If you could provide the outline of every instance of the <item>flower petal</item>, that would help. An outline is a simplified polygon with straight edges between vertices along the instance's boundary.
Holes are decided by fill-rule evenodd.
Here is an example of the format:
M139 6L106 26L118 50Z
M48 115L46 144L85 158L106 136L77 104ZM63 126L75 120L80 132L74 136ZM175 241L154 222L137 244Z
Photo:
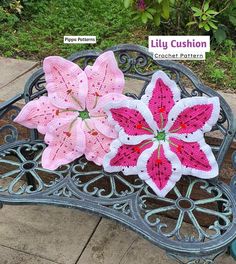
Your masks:
M141 142L146 139L153 138L153 131L156 131L157 129L155 122L150 111L144 103L138 100L124 100L119 102L110 103L104 108L107 112L108 116L108 120L115 126L115 128L119 133L119 138L122 143L130 145L135 145Z
M153 74L151 81L147 87L144 94L141 99L149 108L153 115L154 119L157 123L158 126L161 130L166 124L168 119L168 115L171 109L174 105L176 101L180 100L180 90L177 86L175 82L170 79L163 71L158 71Z
M74 63L63 58L58 56L51 56L44 59L43 67L45 74L45 78L47 83L46 87L48 92L49 97L55 106L63 109L68 108L79 110L85 109L85 101L88 91L88 81L85 72L81 70L79 66Z
M219 115L220 110L220 106L218 97L207 98L205 97L196 97L194 98L186 98L179 101L171 110L169 114L169 120L165 130L168 131L170 136L177 137L185 141L196 141L202 138L204 132L210 131L213 125L217 122Z
M105 170L109 172L117 172L122 171L125 175L136 174L138 173L137 168L137 161L140 155L145 149L149 148L153 145L152 141L144 141L137 145L126 145L121 143L119 139L113 141L110 147L110 151L104 158L103 165Z
M107 137L101 133L97 130L92 119L86 119L88 120L84 120L82 125L86 138L86 146L85 153L86 159L92 161L98 165L102 165L103 159L105 155L109 152L110 145L112 141L112 139Z
M204 139L202 139L197 142L185 142L181 140L174 138L169 138L171 143L170 148L178 157L182 163L183 173L184 174L196 176L200 178L212 178L217 176L219 172L218 165L215 158L209 145L206 144Z
M145 181L153 190L158 196L164 197L174 186L176 182L180 179L181 175L181 164L176 154L170 151L169 147L167 143L162 144L158 151L158 143L154 143L152 147L144 151L140 156L137 163L138 169L138 173L139 177Z
M96 108L95 108L90 111L90 116L93 120L96 129L104 135L110 138L117 138L117 134L118 135L113 125L112 125L108 122L108 118L107 114L104 110L104 106L108 104L109 102L114 101L118 101L128 99L125 95L116 93L110 93L101 97L98 101Z
M96 60L93 66L86 66L85 71L88 77L88 81L89 89L88 96L86 100L86 106L88 110L95 108L97 103L97 99L102 96L109 93L122 93L124 86L125 81L124 76L122 72L118 67L113 51L107 51L99 56Z
M78 119L76 114L73 115L71 114L70 118L57 118L52 120L48 125L48 131L45 136L45 142L49 145L44 151L42 157L42 167L49 169L54 170L61 165L70 163L77 158L84 154L85 146L85 136L83 131L81 127L81 119Z
M40 133L45 134L47 130L47 126L50 121L59 113L59 109L53 105L51 103L48 97L42 95L39 99L28 102L22 109L20 113L18 115L14 120L14 122L16 122L22 125L31 129L36 128Z

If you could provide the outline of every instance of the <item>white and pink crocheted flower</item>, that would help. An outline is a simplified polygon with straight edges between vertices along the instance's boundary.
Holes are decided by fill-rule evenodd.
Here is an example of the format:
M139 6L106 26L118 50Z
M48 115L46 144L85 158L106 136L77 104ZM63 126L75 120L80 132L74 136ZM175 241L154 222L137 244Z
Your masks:
M43 67L45 73L46 85L48 96L42 96L37 100L32 101L26 104L14 121L19 123L29 128L37 128L40 133L45 134L44 140L49 145L44 151L42 157L42 167L49 169L55 169L61 165L69 163L84 154L87 159L101 165L105 154L109 151L109 147L112 140L117 137L117 133L111 125L107 121L107 116L103 109L104 105L113 100L120 100L126 98L122 93L124 86L124 76L118 66L112 51L108 51L99 56L96 60L93 66L87 66L84 71L76 64L72 62L57 56L48 57L44 60Z
M136 174L149 185L158 196L164 196L173 188L175 184L180 178L182 174L196 176L200 178L212 178L218 176L218 166L211 149L205 142L203 133L211 130L212 126L217 122L219 115L220 107L218 98L199 97L180 99L180 91L175 82L170 79L163 71L157 71L153 76L151 82L147 87L145 93L140 100L123 100L119 102L110 103L106 108L109 119L119 133L119 137L111 145L110 152L105 156L103 165L105 170L109 172L123 171L125 175Z

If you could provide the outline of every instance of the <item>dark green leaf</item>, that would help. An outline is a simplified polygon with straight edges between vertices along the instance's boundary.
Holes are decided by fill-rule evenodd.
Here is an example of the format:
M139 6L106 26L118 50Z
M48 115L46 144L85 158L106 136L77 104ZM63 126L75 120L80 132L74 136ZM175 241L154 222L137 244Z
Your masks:
M153 8L148 8L147 11L153 15L157 12L157 10Z
M205 24L205 22L200 22L202 23L199 23L198 27L201 28L203 28Z
M169 18L169 13L170 9L169 4L169 0L164 0L162 3L162 15L164 19L168 20Z
M210 31L210 26L206 23L205 25L204 23L204 28L206 31Z
M212 21L208 21L209 26L214 29L218 29L218 28Z
M124 7L127 8L130 6L131 2L131 0L124 0Z
M234 16L229 16L229 20L235 27L236 25L236 17Z
M221 43L225 40L227 36L226 37L226 33L222 28L218 28L215 32L214 30L214 36L217 42L218 43L220 44Z
M202 15L202 13L195 13L194 16L197 17L201 17Z
M148 20L148 18L146 12L143 12L141 16L141 19L144 24L146 24Z
M204 12L206 12L209 8L209 2L206 2L204 5Z
M156 26L159 26L161 21L160 19L160 15L156 14L154 17L154 22Z
M219 13L217 11L209 9L209 10L206 11L206 14L213 15L217 15Z
M202 10L198 9L200 8L195 7L191 7L192 10L197 13L202 13Z
M185 25L187 26L191 26L195 24L197 24L197 22L196 21L192 21L190 22L189 22Z
M152 20L153 20L153 16L148 12L145 12L147 17L148 18Z

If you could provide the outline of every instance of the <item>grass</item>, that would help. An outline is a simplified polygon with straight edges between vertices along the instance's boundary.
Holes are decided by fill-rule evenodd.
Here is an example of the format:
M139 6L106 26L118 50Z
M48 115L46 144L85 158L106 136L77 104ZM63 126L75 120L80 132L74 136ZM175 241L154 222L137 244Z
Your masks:
M121 43L132 43L147 46L147 39L148 35L158 35L157 29L149 29L138 21L132 21L130 12L123 8L121 1L115 0L59 0L55 1L51 0L41 0L39 1L28 1L20 18L13 14L7 14L0 8L0 55L10 57L40 60L49 55L56 55L67 56L80 50L89 49L103 49ZM236 53L233 42L227 41L222 46L216 47L209 53L205 62L193 61L185 63L202 78L204 82L217 89L232 90L236 89ZM63 35L92 35L97 36L97 43L92 45L76 44L63 44Z
M28 6L23 18L12 27L6 28L0 39L0 49L1 55L16 57L21 57L29 59L41 59L48 55L59 54L63 56L67 56L74 52L84 49L103 49L118 43L129 42L144 44L142 39L137 41L132 33L139 29L139 25L130 22L130 14L126 10L122 9L122 4L120 1L108 0L104 1L98 0L68 0L48 1L42 0L35 2L33 6ZM63 44L63 35L90 35L97 36L97 44L93 45L76 44Z
M223 90L228 92L236 90L236 54L235 45L231 40L226 40L225 43L220 46L216 47L209 52L205 61L192 61L188 66L207 84L211 87L217 89Z

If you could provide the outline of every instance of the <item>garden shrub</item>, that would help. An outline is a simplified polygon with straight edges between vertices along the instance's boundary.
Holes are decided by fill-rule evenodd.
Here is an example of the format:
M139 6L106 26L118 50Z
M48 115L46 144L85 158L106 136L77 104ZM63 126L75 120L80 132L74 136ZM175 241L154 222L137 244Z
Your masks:
M211 1L209 0L205 1L199 0L122 0L124 4L125 8L132 8L133 19L140 19L145 24L154 25L161 28L159 29L164 32L167 27L170 35L171 31L177 34L186 34L186 32L190 34L197 33L211 32L217 42L220 43L226 39L228 35L233 34L233 31L236 25L236 0Z

